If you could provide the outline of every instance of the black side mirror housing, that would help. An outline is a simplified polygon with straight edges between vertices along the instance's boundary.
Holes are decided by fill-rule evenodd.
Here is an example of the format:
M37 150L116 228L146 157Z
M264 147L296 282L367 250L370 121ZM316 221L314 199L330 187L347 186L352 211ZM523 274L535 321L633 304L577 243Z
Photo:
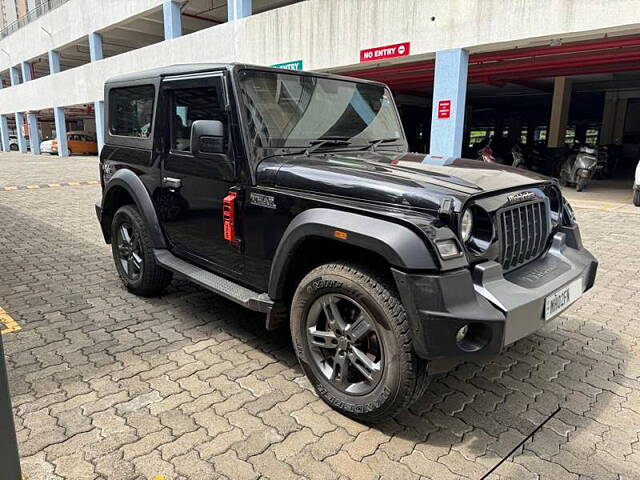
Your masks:
M190 146L191 153L195 156L202 156L217 155L226 153L224 143L224 125L221 121L215 120L197 120L193 122L191 129Z

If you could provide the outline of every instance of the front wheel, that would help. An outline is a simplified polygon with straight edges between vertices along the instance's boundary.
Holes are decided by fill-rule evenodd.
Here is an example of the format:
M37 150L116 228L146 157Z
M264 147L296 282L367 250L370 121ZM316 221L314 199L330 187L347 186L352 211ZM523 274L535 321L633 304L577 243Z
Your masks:
M576 190L577 192L581 192L586 188L588 181L588 179L583 177L579 177L576 184Z
M634 190L633 200L633 204L636 206L640 207L640 189L635 189L637 190Z
M144 296L151 296L159 294L171 281L173 274L157 264L153 255L153 247L148 230L138 210L132 205L126 205L117 210L113 218L111 229L111 236L112 252L117 271L123 283L128 290L136 294Z
M361 421L370 422L389 417L408 407L421 396L428 383L425 363L415 355L412 346L411 335L406 312L393 286L380 274L350 263L331 263L315 268L301 280L294 295L291 312L291 333L297 356L305 373L322 399L333 408L346 415Z

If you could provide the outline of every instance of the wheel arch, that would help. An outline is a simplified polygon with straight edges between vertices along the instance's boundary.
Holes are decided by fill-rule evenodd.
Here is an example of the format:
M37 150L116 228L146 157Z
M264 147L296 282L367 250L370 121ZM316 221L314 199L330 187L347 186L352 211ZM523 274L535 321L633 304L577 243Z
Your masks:
M119 208L128 204L134 204L140 213L150 234L154 248L166 248L166 244L162 230L150 195L142 181L135 173L128 169L120 169L113 175L105 185L102 203L102 211L101 226L106 242L111 243L111 223L114 215Z
M268 290L270 297L275 300L283 299L291 289L293 284L312 268L328 261L350 259L354 259L375 262L389 268L432 270L438 268L426 244L415 232L404 226L392 222L355 213L321 208L306 210L294 218L285 231L276 251L271 267ZM336 238L336 232L346 233L346 238Z

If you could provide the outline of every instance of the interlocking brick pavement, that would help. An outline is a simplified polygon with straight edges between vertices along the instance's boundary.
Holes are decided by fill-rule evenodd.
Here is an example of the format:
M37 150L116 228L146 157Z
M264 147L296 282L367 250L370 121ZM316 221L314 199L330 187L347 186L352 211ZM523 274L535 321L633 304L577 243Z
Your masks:
M109 248L102 241L92 205L100 196L99 186L0 191L0 305L23 328L4 336L23 471L31 479L150 479L160 475L168 479L248 478L371 479L381 478L432 479L480 478L509 456L487 479L640 479L640 363L639 354L640 270L640 216L618 211L577 209L585 243L601 261L597 285L582 300L536 335L516 343L502 355L460 365L451 373L435 380L421 400L411 409L374 427L361 425L334 412L318 400L297 365L286 331L264 332L263 318L179 279L159 298L137 298L123 289L113 267ZM63 159L0 153L0 186L96 181L98 171L96 158ZM551 419L523 444L519 444L552 415Z

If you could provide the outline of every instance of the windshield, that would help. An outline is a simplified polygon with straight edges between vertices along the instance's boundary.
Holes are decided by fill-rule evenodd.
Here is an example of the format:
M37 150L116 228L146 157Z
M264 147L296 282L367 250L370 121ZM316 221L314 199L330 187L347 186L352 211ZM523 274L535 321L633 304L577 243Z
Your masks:
M383 139L389 143L394 139L403 140L402 130L390 92L383 86L289 73L279 73L255 70L241 70L240 75L242 102L248 124L250 136L257 147L304 147L320 140L345 140L352 144L363 145Z

